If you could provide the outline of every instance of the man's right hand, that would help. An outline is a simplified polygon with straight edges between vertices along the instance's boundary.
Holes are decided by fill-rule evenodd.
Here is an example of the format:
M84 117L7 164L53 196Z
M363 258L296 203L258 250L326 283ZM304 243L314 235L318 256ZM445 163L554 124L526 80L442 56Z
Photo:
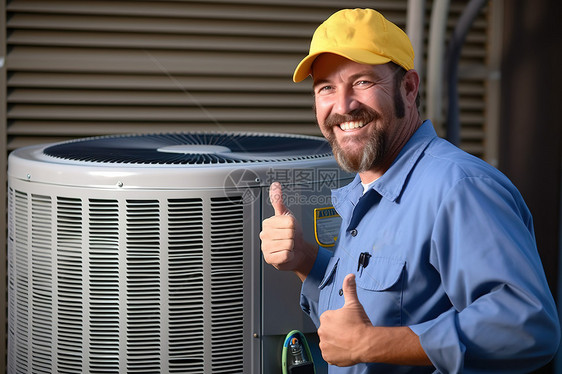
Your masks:
M302 281L304 280L310 271L314 263L317 253L317 248L304 240L301 227L291 212L284 204L281 183L275 182L270 187L269 197L274 210L274 216L268 218L263 221L260 236L262 243L262 251L265 261L280 270L292 271L296 273Z

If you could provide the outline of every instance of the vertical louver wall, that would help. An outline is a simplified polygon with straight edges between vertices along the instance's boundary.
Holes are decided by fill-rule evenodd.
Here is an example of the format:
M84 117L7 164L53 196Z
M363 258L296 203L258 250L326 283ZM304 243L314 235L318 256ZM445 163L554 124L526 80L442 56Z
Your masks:
M201 360L204 354L204 340L199 328L204 322L204 311L203 307L204 297L200 290L204 286L203 271L204 252L203 221L203 201L199 198L180 198L169 200L167 223L169 240L169 255L168 260L170 296L171 300L169 306L169 335L170 373L182 373L187 370L200 371L204 369ZM184 359L187 355L192 358L189 363Z
M244 296L244 251L249 249L244 242L245 236L243 202L242 195L235 198L217 197L210 199L211 221L211 262L213 266L211 277L211 319L213 323L211 327L211 351L214 373L233 373L244 369L244 356L248 351L241 344L241 338L244 334L244 315L240 312L244 311L244 303L248 301Z

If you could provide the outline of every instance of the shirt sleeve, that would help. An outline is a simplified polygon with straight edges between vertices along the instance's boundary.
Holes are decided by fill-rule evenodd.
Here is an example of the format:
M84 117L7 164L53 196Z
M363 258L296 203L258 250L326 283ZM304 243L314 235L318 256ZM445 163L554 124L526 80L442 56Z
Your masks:
M560 326L553 298L550 292L536 247L531 216L521 197L515 188L488 178L464 178L454 186L444 199L439 209L432 235L430 262L440 274L443 287L454 307L432 320L409 327L419 336L423 348L437 370L444 373L462 371L520 373L525 373L545 365L556 353L560 339Z
M302 310L309 315L316 326L318 327L319 325L318 304L320 291L319 286L323 279L329 261L332 256L332 252L322 247L320 247L313 267L302 285L301 291L300 302Z

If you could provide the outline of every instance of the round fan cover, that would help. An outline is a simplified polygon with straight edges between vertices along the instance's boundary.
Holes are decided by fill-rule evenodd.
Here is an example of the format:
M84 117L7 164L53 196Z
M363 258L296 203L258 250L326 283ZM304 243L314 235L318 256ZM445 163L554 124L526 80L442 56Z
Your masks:
M322 138L307 136L271 134L231 134L209 133L172 133L163 134L111 136L88 138L55 144L44 149L44 154L49 156L68 160L109 163L148 164L215 164L284 161L293 161L332 156L329 143Z

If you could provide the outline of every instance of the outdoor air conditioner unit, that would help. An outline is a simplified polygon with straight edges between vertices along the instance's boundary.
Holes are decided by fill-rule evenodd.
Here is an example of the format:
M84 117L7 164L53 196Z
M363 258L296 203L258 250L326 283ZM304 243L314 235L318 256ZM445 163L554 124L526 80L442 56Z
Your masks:
M324 138L274 134L180 133L97 137L17 149L9 157L8 184L8 373L280 373L280 356L284 335L295 328L306 332L314 342L314 327L298 306L300 282L292 273L280 272L262 261L259 236L262 220L274 214L267 194L270 182L277 180L283 183L287 205L299 219L309 240L318 240L329 247L337 235L337 217L323 213L331 204L329 191L351 177L339 169ZM320 220L321 216L331 216L330 220Z

